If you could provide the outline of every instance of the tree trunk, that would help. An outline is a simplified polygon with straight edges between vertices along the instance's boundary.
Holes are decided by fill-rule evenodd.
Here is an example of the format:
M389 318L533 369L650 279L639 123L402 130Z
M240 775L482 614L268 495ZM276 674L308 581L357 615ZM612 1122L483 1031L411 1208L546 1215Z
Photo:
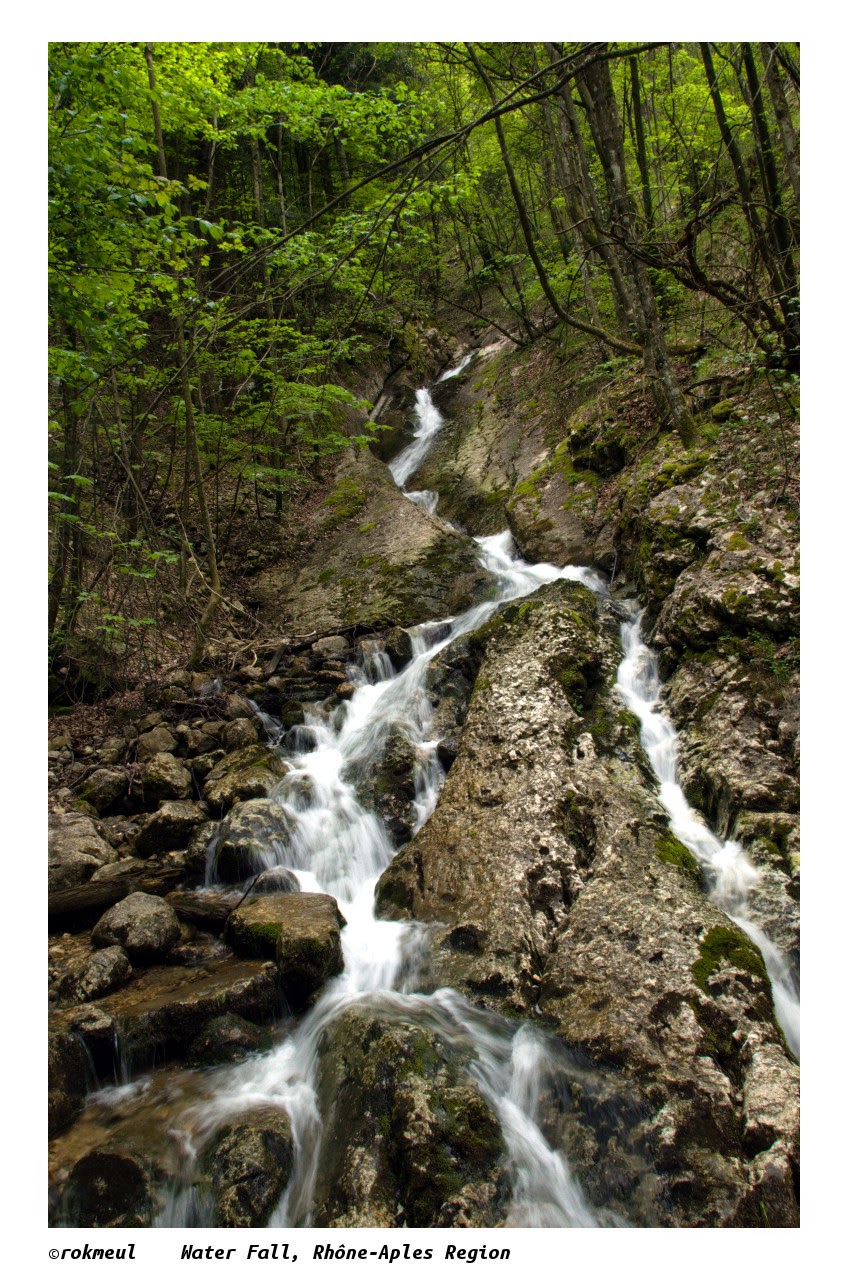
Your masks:
M500 116L496 116L494 121L503 163L515 205L526 246L544 294L558 318L568 325L603 341L613 348L627 354L640 353L639 348L589 324L578 320L563 310L552 288L546 271L539 257L530 220L516 177L509 153ZM497 94L472 45L466 44L469 55L490 96L493 106L497 105Z
M608 63L602 60L584 68L577 80L586 108L593 137L604 172L610 208L612 233L624 249L624 259L637 303L637 325L647 373L660 409L669 411L676 430L685 445L690 446L696 435L695 422L687 408L672 364L663 332L652 287L645 267L638 254L639 245L634 210L627 186L622 129L615 100Z
M780 74L776 46L772 43L764 42L760 45L768 88L781 137L786 167L795 198L796 210L800 210L800 169L799 142Z

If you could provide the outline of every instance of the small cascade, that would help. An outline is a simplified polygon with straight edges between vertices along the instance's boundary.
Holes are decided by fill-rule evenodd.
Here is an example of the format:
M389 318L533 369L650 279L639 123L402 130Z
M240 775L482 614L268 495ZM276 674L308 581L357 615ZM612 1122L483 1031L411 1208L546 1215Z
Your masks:
M641 741L660 784L659 798L669 817L671 832L693 853L703 872L705 885L711 901L733 920L760 948L771 984L775 1012L790 1048L796 1056L800 1056L800 1008L798 988L787 962L761 928L747 917L747 894L759 875L736 840L721 841L690 807L677 780L678 736L671 722L657 709L662 691L655 656L644 643L641 633L641 613L622 624L621 633L624 656L618 671L617 688L629 710L640 718Z
M432 401L429 391L420 388L416 393L415 416L418 423L411 442L389 464L390 471L396 483L401 489L422 463L432 447L439 432L444 424L444 419ZM419 491L426 494L430 491ZM418 505L425 505L423 501Z
M464 356L461 360L458 365L441 374L436 381L437 385L462 373L474 357L475 352L473 351Z

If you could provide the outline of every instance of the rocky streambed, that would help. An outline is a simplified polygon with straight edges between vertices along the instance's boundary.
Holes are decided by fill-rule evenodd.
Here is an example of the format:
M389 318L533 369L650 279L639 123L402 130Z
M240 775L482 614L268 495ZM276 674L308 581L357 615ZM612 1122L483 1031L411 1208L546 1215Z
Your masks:
M792 683L775 674L795 633L797 600L790 526L778 511L768 528L740 530L703 458L697 471L669 445L672 469L656 494L605 421L589 418L552 446L465 377L441 384L446 420L407 489L445 494L434 513L401 493L378 457L351 456L329 491L296 576L270 566L256 574L255 596L269 623L290 633L229 672L173 676L150 693L155 709L122 727L57 795L50 823L51 1193L53 1221L82 1225L261 1225L282 1222L337 1226L792 1226L798 1215L797 1063L775 1018L769 977L757 943L710 899L702 865L674 834L634 716L618 691L623 600L639 592L667 679L665 703L681 731L679 781L719 834L742 840L751 869L746 912L797 970L797 784ZM473 364L491 384L503 353L488 351ZM618 487L613 515L596 498L613 473ZM50 749L57 768L79 744L55 738ZM559 569L568 562L613 573L612 595L592 571ZM527 558L554 562L532 569L502 529L507 520Z

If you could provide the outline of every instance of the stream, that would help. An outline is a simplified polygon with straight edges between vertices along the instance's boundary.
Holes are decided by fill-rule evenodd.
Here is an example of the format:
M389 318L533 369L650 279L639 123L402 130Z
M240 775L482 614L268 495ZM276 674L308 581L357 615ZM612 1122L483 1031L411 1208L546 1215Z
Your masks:
M323 1033L345 1010L357 1004L434 1031L469 1060L471 1074L499 1120L506 1148L512 1196L506 1225L533 1227L594 1227L627 1224L590 1206L563 1154L546 1142L538 1112L546 1081L568 1069L561 1044L528 1023L519 1025L475 1008L453 989L420 994L418 978L429 940L426 926L378 920L374 914L374 885L396 852L379 817L361 804L355 784L379 761L390 732L400 729L415 749L415 832L433 813L445 775L437 754L427 682L428 665L448 644L480 627L502 604L528 595L544 584L567 578L606 594L606 583L591 569L527 563L519 556L510 532L477 538L479 560L495 584L494 598L455 617L410 628L413 657L399 673L377 641L364 641L349 675L356 688L348 701L332 711L315 705L293 739L303 747L285 756L291 770L271 792L292 826L285 846L285 866L295 873L302 891L332 894L348 924L342 931L344 972L326 986L314 1007L273 1050L211 1073L201 1097L185 1105L174 1136L183 1153L183 1171L155 1225L168 1227L213 1225L213 1206L199 1198L193 1185L196 1154L222 1123L249 1108L264 1104L284 1109L291 1120L295 1151L294 1173L268 1224L272 1226L310 1226L323 1133L316 1086ZM772 985L776 1012L792 1051L799 1053L799 998L785 960L746 914L746 895L757 874L737 843L719 841L688 806L677 780L677 734L658 708L661 690L655 659L641 638L640 616L634 607L622 626L623 656L616 685L625 704L640 719L642 742L659 782L659 797L669 817L671 830L698 858L709 897L761 947ZM434 516L439 494L404 489L434 444L444 420L424 388L416 393L416 429L413 439L390 464L391 474L407 498ZM101 1107L122 1094L118 1088L97 1095ZM213 844L206 883L216 883ZM460 375L469 357L439 380ZM259 872L279 856L271 849Z

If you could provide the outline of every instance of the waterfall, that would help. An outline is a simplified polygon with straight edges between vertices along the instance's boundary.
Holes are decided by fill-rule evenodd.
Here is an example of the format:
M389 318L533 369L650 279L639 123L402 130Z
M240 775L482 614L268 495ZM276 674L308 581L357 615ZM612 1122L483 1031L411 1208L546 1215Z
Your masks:
M496 597L452 618L411 628L413 657L399 674L376 642L367 643L358 667L349 671L356 688L348 702L332 711L317 706L305 716L307 750L288 757L290 771L271 794L286 819L285 866L296 873L301 889L334 895L347 922L342 934L344 972L325 988L314 1008L276 1050L219 1072L215 1094L185 1112L185 1149L196 1150L227 1117L259 1103L283 1107L290 1117L295 1145L295 1172L269 1225L309 1225L323 1129L315 1089L322 1032L347 1008L361 1003L433 1028L449 1043L461 1044L470 1059L470 1072L500 1121L514 1186L509 1224L525 1226L590 1227L600 1225L561 1155L548 1145L536 1120L538 1085L558 1048L541 1035L474 1008L456 992L444 989L429 996L415 994L416 958L426 947L422 926L375 919L374 886L395 852L380 819L359 802L355 784L380 758L390 732L399 728L415 751L415 831L433 812L444 777L432 731L432 709L426 686L428 667L439 652L486 621L503 603L526 596L543 584L566 578L602 591L604 582L591 569L527 563L519 556L509 531L477 539L480 563L493 577ZM412 442L389 466L401 488L429 451L444 421L424 388L416 394L417 428ZM159 1219L159 1225L187 1225L203 1210L181 1190Z
M347 922L342 932L344 972L327 984L314 1007L275 1049L210 1074L200 1097L183 1111L175 1136L186 1156L185 1174L156 1223L166 1227L212 1224L212 1209L190 1189L196 1155L223 1122L260 1103L284 1109L290 1118L295 1150L294 1173L268 1225L310 1226L322 1138L322 1120L316 1090L323 1033L346 1009L361 1006L432 1030L465 1055L472 1076L500 1123L511 1179L510 1226L585 1228L624 1224L591 1208L562 1154L547 1141L537 1112L546 1081L565 1071L562 1045L529 1024L519 1024L475 1008L454 990L442 989L428 995L416 991L420 959L426 952L428 931L421 924L378 920L374 914L374 885L396 852L380 818L361 802L356 786L379 761L391 733L403 733L415 755L414 831L419 829L434 810L445 775L438 758L427 680L428 666L445 647L483 624L504 603L529 595L541 585L563 579L582 582L598 593L607 591L604 581L590 569L525 563L508 531L476 539L480 563L492 577L495 597L454 617L411 627L412 657L398 672L378 641L366 641L348 675L356 688L348 701L337 707L315 706L289 741L288 772L270 795L285 821L286 838L265 852L295 873L302 889L334 895ZM688 808L676 778L676 735L669 721L655 709L661 690L653 655L641 641L638 617L622 627L624 658L618 672L618 691L642 723L642 741L654 767L673 832L692 849L704 869L711 897L761 945L788 1041L797 1025L797 1000L777 952L745 915L746 888L756 874L737 844L719 842ZM393 477L409 499L433 513L438 495L403 488L434 444L444 421L424 388L416 393L416 429L412 442L389 464ZM442 376L456 376L466 362Z
M798 989L787 962L761 928L752 922L747 915L747 893L759 875L736 840L720 841L689 806L677 778L678 736L669 719L657 710L662 690L655 656L644 643L641 634L641 613L622 624L621 634L624 656L619 667L616 686L626 705L640 720L641 740L660 785L659 798L669 817L671 831L693 854L701 867L710 899L742 929L761 950L771 984L775 1012L789 1047L796 1056L800 1056L800 1009Z

